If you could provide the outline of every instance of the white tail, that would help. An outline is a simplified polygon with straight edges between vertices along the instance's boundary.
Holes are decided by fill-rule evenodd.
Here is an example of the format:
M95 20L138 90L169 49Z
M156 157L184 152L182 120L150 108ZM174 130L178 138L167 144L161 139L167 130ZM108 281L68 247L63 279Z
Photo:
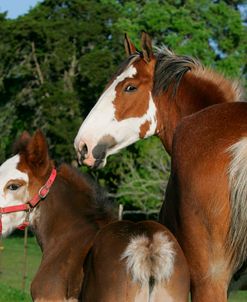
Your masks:
M234 252L233 258L235 267L236 270L241 267L247 256L247 235L246 237L247 229L247 137L240 140L228 149L231 154L232 158L229 168L229 180L231 196L231 222L229 232L229 238L228 243L230 250Z
M149 238L145 235L140 235L132 238L121 258L122 259L126 259L127 265L127 270L131 275L134 282L138 282L141 286L145 286L150 284L150 282L158 283L164 281L169 280L174 270L174 266L175 252L173 248L173 243L169 240L168 236L161 232L153 234L153 238Z

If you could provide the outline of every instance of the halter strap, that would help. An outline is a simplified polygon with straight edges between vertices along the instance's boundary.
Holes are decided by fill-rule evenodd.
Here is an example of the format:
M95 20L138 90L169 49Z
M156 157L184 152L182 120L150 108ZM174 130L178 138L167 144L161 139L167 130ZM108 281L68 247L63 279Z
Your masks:
M2 233L2 222L1 218L2 214L24 211L27 212L27 215L24 222L17 228L22 229L24 229L29 223L28 218L29 220L29 214L36 206L41 200L45 199L45 198L49 192L52 185L53 184L57 174L57 172L55 168L53 168L51 173L50 176L45 184L39 189L38 193L34 195L34 196L31 200L26 203L19 205L9 206L0 208L0 236Z
M31 207L32 208L36 206L39 202L41 200L45 198L49 192L52 185L56 177L57 173L56 169L54 167L53 169L48 180L47 181L39 190L38 192L28 203Z
M23 204L14 206L11 206L0 208L0 214L5 214L14 212L25 211L29 210L30 207L28 203L27 204Z

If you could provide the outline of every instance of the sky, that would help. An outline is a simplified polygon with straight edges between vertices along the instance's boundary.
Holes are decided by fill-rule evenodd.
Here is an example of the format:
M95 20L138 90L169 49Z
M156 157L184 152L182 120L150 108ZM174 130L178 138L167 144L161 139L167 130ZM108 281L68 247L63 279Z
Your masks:
M8 11L7 18L15 19L15 18L28 12L30 8L34 6L39 2L41 2L41 0L0 0L0 11L1 13L7 11Z
M8 11L7 18L14 19L21 15L22 15L28 12L30 8L36 5L37 3L43 1L41 0L0 0L0 12L3 12ZM245 23L243 24L247 25L246 18L247 20L247 4L243 4L238 6L239 9L241 13L243 19Z

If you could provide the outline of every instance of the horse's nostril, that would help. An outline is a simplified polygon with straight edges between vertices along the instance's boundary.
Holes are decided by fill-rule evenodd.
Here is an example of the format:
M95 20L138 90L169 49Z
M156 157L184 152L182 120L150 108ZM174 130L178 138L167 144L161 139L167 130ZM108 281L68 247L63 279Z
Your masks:
M81 149L80 152L82 161L84 159L85 159L86 156L88 152L88 148L86 144L84 144Z
M77 155L79 164L83 164L82 163L85 159L88 153L88 148L86 144L86 142L85 144L82 140L79 144L77 151Z

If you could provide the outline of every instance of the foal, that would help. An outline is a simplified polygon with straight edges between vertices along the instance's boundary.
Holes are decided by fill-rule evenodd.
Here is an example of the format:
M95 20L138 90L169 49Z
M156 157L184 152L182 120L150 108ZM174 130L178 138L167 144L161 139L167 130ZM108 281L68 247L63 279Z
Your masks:
M82 301L93 302L141 302L145 301L150 302L183 302L188 301L189 289L189 272L186 260L181 249L173 235L162 225L152 221L147 221L136 223L125 221L121 221L109 224L100 231L96 236L93 247L85 264L85 277L83 295Z
M2 164L0 168L0 181L2 224L2 233L5 237L14 229L28 220L41 248L43 254L40 266L33 280L31 287L31 294L34 301L77 301L80 294L83 280L83 264L86 256L93 243L94 238L98 230L104 225L113 220L112 210L106 200L102 198L98 188L91 183L86 177L67 165L62 164L56 174L53 162L49 159L46 141L42 133L38 131L31 137L24 133L16 144L17 154Z
M57 171L49 157L46 141L42 133L38 130L32 138L27 134L22 135L15 147L17 154L3 163L0 167L0 191L1 197L0 206L2 233L5 237L16 227L30 223L43 253L41 264L31 286L31 293L34 301L90 301L99 302L122 301L126 302L135 301L168 301L172 300L184 302L188 300L189 278L187 263L177 242L165 227L155 222L145 222L137 224L129 222L116 222L112 213L112 208L102 196L100 190L85 177L72 168L64 164Z

